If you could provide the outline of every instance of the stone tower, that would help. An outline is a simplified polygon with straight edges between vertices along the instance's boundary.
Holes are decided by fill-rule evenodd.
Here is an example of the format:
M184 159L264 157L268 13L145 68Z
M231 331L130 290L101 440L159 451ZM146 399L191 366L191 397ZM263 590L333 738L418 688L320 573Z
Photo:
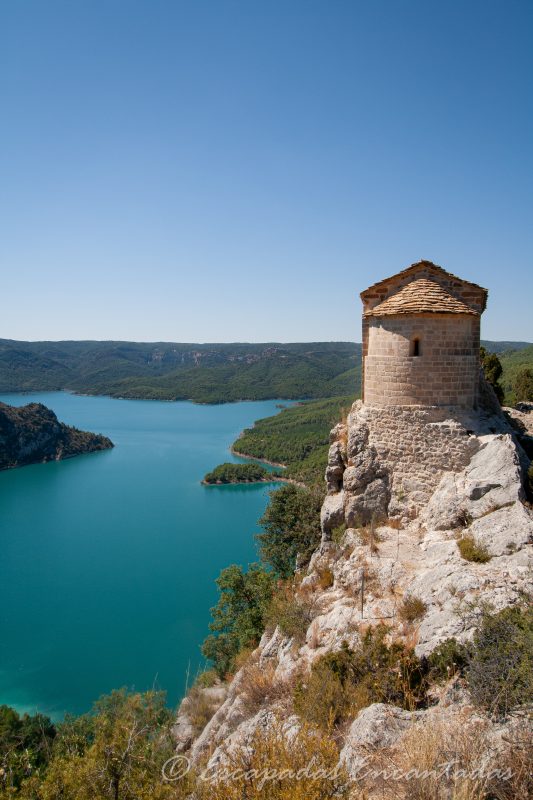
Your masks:
M429 261L421 261L391 277L378 282L361 293L363 304L363 377L362 398L366 406L441 406L471 409L476 407L479 388L480 317L486 306L487 290L451 274Z

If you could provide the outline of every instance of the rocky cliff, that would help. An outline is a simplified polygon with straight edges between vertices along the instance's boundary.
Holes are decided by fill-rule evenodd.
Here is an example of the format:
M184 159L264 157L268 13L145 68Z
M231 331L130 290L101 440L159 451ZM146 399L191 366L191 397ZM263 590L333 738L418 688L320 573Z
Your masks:
M259 646L228 684L209 691L209 721L201 731L191 723L191 700L184 700L175 728L178 752L186 752L192 763L214 769L235 759L235 753L249 752L257 743L257 734L280 723L289 738L304 725L295 697L313 697L312 668L332 655L357 651L370 630L386 630L387 642L413 649L419 664L425 664L443 643L453 639L457 648L472 642L485 614L530 604L533 593L533 512L524 488L529 459L517 439L515 430L486 386L484 407L474 414L454 413L441 408L371 408L355 402L346 421L333 428L326 478L327 493L322 510L322 542L305 571L293 582L294 602L302 608L302 630L287 636L281 625L265 631ZM345 774L365 793L352 797L459 797L449 794L416 794L414 784L385 788L373 778L360 782L362 765L424 762L424 744L433 741L433 757L440 747L443 762L452 752L462 764L469 746L483 764L520 730L523 742L524 709L494 716L481 709L451 661L444 679L430 684L425 702L402 705L386 702L355 703L339 723L331 719L331 730ZM521 425L527 427L533 410L523 409ZM417 741L418 755L410 760L406 755ZM316 701L331 688L325 682ZM489 796L472 793L461 797Z
M4 469L36 463L62 459L86 453L112 448L113 444L110 439L104 436L82 431L59 422L53 411L38 403L31 403L22 407L13 407L0 402L0 469Z

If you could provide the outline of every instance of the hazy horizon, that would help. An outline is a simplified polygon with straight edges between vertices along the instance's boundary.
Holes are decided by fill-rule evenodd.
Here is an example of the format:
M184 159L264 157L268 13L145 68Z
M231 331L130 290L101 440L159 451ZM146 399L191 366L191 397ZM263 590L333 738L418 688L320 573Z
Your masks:
M92 343L122 343L156 345L182 345L217 346L224 345L228 346L235 345L256 345L260 344L269 345L318 344L347 344L362 345L361 340L343 340L327 339L321 340L317 339L309 340L269 340L253 341L249 340L219 341L190 341L123 339L102 339L94 338L74 339L70 338L66 339L13 339L9 337L0 337L0 341L10 341L30 344L47 343L67 343L72 342L79 343L83 342ZM490 339L482 336L480 341L500 343L505 342L523 344L533 344L533 341L522 339L511 339L507 337L500 339Z

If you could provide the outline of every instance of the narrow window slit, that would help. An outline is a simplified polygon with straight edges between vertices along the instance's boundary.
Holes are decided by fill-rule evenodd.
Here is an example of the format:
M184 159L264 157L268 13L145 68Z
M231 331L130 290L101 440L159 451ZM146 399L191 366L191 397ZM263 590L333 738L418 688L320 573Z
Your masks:
M411 356L416 357L420 356L421 352L420 347L420 340L417 338L415 338L412 343L412 351Z

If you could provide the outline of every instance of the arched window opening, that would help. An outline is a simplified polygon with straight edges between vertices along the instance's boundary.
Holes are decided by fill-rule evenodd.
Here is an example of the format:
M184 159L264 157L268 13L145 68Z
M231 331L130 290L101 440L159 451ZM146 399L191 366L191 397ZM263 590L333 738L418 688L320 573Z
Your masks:
M416 357L420 356L421 354L420 340L419 338L415 338L412 342L411 347L411 356Z

